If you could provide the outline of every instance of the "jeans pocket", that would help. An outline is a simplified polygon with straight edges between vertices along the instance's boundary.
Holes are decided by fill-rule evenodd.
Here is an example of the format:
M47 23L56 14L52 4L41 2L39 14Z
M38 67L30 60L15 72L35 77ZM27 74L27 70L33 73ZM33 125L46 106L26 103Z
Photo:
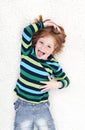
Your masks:
M18 100L14 102L14 107L15 111L16 111L20 110L21 106L20 102L18 101L20 100Z
M47 102L43 104L42 108L45 108L43 109L48 110L50 105L49 106L49 102Z
M49 108L50 104L48 101L47 103L44 104Z

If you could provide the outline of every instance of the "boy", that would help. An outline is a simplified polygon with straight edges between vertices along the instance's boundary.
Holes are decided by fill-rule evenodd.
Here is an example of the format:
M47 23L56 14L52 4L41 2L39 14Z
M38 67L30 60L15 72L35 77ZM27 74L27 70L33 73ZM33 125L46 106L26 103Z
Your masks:
M48 99L49 95L48 91L53 88L55 87L60 89L68 86L69 84L69 80L65 73L63 71L58 62L53 56L61 51L65 42L65 38L66 36L63 28L55 24L55 23L48 19L44 21L42 20L42 16L40 16L38 20L37 18L34 23L30 25L25 28L24 29L22 36L21 58L20 69L20 75L17 81L15 91L18 97L18 99L15 103L15 107L16 113L15 119L14 130L34 130L34 126L35 124L38 129L39 130L55 130L55 127L51 113L50 114Z

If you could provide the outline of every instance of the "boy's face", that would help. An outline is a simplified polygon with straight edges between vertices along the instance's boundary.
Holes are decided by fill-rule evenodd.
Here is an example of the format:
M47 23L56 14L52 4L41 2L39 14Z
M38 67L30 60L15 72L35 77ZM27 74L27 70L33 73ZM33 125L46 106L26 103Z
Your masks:
M54 45L55 41L53 37L51 36L47 36L39 38L35 46L35 51L37 58L45 60L47 60L50 55L53 54L54 49Z

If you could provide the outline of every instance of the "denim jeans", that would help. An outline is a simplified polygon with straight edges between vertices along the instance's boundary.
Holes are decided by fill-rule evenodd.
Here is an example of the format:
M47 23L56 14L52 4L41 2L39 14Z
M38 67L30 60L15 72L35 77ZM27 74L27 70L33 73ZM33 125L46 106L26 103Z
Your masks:
M15 118L14 126L14 130L34 130L34 126L38 127L37 128L37 130L55 130L55 128L51 114L49 108L49 104L47 103L34 104L25 102L19 99L14 103L14 107L16 111Z

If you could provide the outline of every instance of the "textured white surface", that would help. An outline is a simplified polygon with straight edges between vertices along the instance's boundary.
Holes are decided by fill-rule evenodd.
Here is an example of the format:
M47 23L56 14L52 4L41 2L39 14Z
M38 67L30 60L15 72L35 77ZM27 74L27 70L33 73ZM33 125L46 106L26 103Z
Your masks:
M54 90L50 92L51 111L52 111L56 126L56 130L80 130L85 129L85 9L84 4L85 6L84 0L41 0L43 1L38 0L34 1L35 0L28 1L30 0L0 0L0 130L13 130L14 115L14 111L13 104L15 97L13 90L15 86L16 80L18 76L19 72L20 52L21 40L21 36L24 25L25 26L31 22L32 22L34 18L41 14L46 18L50 18L58 24L62 25L65 29L66 30L67 38L66 45L63 52L58 57L58 58L66 73L68 74L71 81L69 88L61 90L55 91Z

